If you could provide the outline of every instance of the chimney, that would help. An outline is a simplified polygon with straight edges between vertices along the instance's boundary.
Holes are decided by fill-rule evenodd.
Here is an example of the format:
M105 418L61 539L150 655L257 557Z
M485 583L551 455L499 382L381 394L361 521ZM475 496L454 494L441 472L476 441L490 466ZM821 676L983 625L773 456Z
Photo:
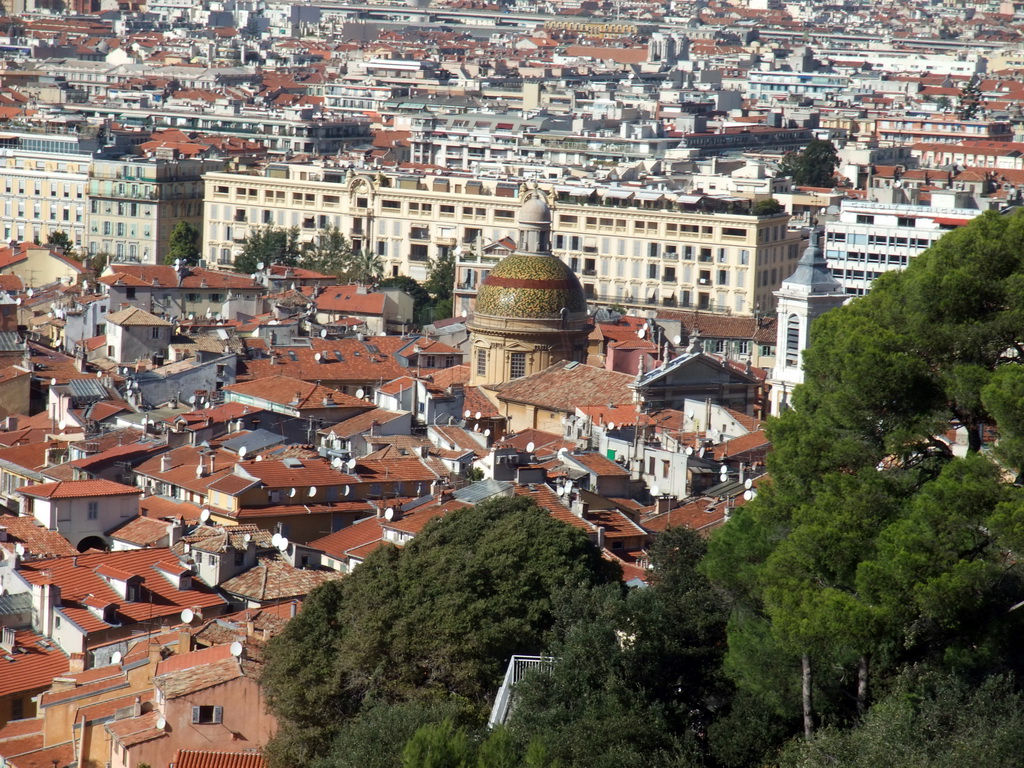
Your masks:
M255 626L253 621L250 619L246 621L246 636L249 637L253 636L255 633Z
M604 526L599 526L597 529L597 548L602 550L605 546L605 535L606 531Z
M163 660L162 645L153 638L150 642L148 650L148 659L151 664L156 664Z
M52 636L53 630L54 608L60 606L60 587L49 583L34 584L32 588L33 612L33 628L37 633L47 636Z
M15 630L11 627L3 627L0 631L0 649L8 653L12 653L14 651L16 643L15 636Z
M169 545L173 546L176 543L182 538L184 527L181 518L175 518L169 527Z
M192 634L186 625L179 629L176 651L177 655L188 653L192 650Z
M215 453L211 452L209 455L209 473L212 475L215 471Z
M666 495L662 495L655 498L655 514L663 514L669 512L672 508L672 497Z
M69 665L68 674L77 674L85 671L86 658L84 653L72 653L69 657Z
M168 472L172 467L172 457L166 454L161 456L160 472Z
M8 431L13 431L17 429L19 421L18 416L14 415L7 415L5 422L5 429Z

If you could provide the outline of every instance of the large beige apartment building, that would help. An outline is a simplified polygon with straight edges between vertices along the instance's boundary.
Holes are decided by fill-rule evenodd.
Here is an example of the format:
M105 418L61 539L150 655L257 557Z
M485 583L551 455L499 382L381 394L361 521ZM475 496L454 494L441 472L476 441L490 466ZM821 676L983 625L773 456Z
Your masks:
M521 182L453 175L390 175L335 168L280 163L269 165L260 174L212 173L205 175L204 256L209 266L231 265L248 233L261 226L297 227L304 241L313 241L326 226L338 226L357 248L370 249L381 257L386 274L426 278L429 260L452 248L457 256L455 311L471 310L477 287L517 233L516 217L525 187ZM541 184L553 213L553 252L577 273L591 302L628 307L686 307L743 314L772 309L774 292L793 269L800 253L800 233L788 230L788 215L749 215L749 202L739 198L688 195L622 186L570 186Z

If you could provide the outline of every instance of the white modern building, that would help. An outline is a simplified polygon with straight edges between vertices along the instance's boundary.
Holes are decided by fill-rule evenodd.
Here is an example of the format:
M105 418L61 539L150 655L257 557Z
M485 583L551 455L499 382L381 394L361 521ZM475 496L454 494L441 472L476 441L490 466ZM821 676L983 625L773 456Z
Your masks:
M842 200L838 220L826 223L825 256L832 274L850 295L864 295L870 288L872 281L885 272L904 269L912 258L920 254L949 231L968 223L983 211L975 207L968 207L972 201L967 193L952 191L933 191L931 206L902 203L885 203L855 200Z

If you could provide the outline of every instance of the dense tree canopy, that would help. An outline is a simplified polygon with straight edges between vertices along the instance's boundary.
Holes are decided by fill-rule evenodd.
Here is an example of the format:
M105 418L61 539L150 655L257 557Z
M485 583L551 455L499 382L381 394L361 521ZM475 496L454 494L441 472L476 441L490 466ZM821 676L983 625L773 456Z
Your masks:
M743 694L792 730L802 712L809 733L818 722L845 723L868 711L873 685L883 689L910 664L923 664L949 675L1019 670L1022 660L1011 637L1022 628L1018 612L1007 612L1024 591L1021 569L1007 553L1018 548L1024 528L1024 500L988 452L980 452L985 424L998 424L1001 456L1016 474L1024 463L1019 405L1024 397L1019 354L1024 217L989 214L945 237L901 274L883 275L868 295L822 317L812 329L812 346L804 355L807 382L795 391L795 408L768 424L775 450L768 461L772 480L713 537L705 570L735 601L726 667ZM952 423L966 429L965 455L958 456L945 437Z
M288 266L296 266L300 257L299 232L297 226L286 229L269 225L252 229L244 240L241 253L236 256L234 262L234 270L244 273L256 273L261 262L266 268L273 264L280 264Z
M188 265L196 265L200 258L200 233L198 228L187 221L182 220L175 225L170 234L168 251L163 262L168 265L173 265L178 259Z
M831 141L815 139L810 141L806 148L799 152L792 152L785 155L781 165L781 173L792 177L797 186L830 187L834 186L833 175L839 164L839 158L835 146Z
M562 589L617 583L620 569L605 561L583 533L557 520L524 498L492 500L432 522L403 549L382 545L344 581L330 582L310 595L302 611L270 645L264 682L271 706L284 725L268 752L276 766L305 764L331 747L346 720L358 716L368 702L399 702L441 695L465 700L482 711L499 683L511 654L539 653L553 621L553 599Z
M704 541L687 529L671 529L658 539L652 551L654 569L649 589L624 591L617 586L565 594L556 613L558 619L550 652L555 660L550 669L536 672L517 686L511 726L523 744L533 739L544 743L565 767L594 768L618 766L686 766L699 764L703 758L708 701L720 687L718 672L724 644L725 607L708 582L696 569L704 553Z

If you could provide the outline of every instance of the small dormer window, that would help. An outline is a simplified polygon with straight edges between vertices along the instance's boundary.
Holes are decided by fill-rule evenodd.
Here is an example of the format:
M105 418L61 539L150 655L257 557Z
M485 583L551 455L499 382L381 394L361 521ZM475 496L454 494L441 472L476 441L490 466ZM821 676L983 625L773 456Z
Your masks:
M180 590L190 590L192 587L192 579L191 574L186 574L181 576L180 581Z

